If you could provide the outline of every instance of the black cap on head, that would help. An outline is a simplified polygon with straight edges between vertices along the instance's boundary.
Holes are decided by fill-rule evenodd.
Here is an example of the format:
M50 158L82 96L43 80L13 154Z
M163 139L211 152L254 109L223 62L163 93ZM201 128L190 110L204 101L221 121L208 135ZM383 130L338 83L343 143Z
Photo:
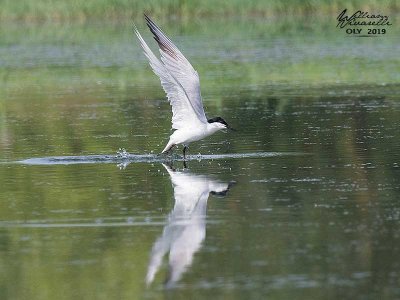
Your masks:
M218 122L226 126L228 129L233 130L234 130L234 129L230 127L224 119L220 117L213 117L215 118L208 119L208 123L211 123Z
M226 126L228 125L224 119L220 117L213 117L215 118L208 119L208 123L212 123L217 122L224 124Z

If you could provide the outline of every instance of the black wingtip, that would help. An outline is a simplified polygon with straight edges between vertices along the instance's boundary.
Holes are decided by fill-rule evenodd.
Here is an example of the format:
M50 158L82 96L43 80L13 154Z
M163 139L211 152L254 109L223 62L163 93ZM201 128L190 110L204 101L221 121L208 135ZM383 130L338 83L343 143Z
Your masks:
M153 25L155 25L155 24L149 16L148 16L145 12L144 15L146 22L149 27Z
M144 17L146 21L148 27L151 29L151 26L152 28L155 24L149 16L145 13L144 12Z
M144 13L144 18L145 16L146 23L151 32L156 36L157 36L156 32L155 31L155 27L156 29L155 23L151 20L149 16Z
M165 36L165 35L159 27L144 13L147 25L149 29L152 33L155 40L163 51L176 60L178 60L177 52L176 54L175 51L168 42L169 42L173 45L170 41L168 37ZM159 35L162 34L161 36Z

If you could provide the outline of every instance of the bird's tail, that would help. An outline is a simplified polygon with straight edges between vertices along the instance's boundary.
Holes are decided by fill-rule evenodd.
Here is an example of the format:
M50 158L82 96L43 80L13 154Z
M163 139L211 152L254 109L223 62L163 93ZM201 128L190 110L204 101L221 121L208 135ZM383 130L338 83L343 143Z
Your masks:
M164 153L168 152L176 145L170 140L167 144L163 151L161 152Z

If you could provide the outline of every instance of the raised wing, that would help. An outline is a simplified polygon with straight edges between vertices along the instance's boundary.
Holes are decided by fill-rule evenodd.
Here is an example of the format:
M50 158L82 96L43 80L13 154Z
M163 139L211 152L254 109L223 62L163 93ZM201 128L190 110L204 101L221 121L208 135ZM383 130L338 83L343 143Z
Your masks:
M198 74L189 62L172 42L154 22L145 14L145 17L147 24L159 46L160 47L161 59L165 67L171 76L183 87L191 106L201 122L207 123L207 119L205 115L200 89L200 82Z
M173 116L172 117L172 129L180 129L198 123L204 123L203 119L200 119L193 108L187 94L181 84L170 74L165 66L153 53L135 27L134 30L138 38L146 56L155 74L159 77L163 88L172 107Z
M192 88L189 87L189 83L192 79L188 78L184 80L184 84L189 88L186 89L176 76L174 76L169 70L166 65L157 58L151 50L135 27L134 29L146 56L147 57L154 72L160 79L162 86L172 107L172 128L179 129L198 123L206 123L207 119L205 115L203 105L201 100L199 80L197 73L189 63L188 63L191 68L196 74L195 82L192 83ZM195 94L193 88L196 89L196 85L198 92L198 98L190 99Z

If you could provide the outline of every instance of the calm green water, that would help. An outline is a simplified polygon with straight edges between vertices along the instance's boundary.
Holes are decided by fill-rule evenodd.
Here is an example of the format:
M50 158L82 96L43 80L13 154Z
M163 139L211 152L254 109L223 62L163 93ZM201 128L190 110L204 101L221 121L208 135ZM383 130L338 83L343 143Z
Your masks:
M360 39L347 37L332 24L288 24L232 20L228 22L163 26L199 71L207 116L223 116L238 132L219 133L190 147L191 158L186 170L178 159L169 167L155 157L167 142L170 131L170 108L155 76L151 72L128 25L42 26L1 26L0 34L0 299L379 299L400 298L400 71L398 29L394 27L386 37ZM134 155L148 155L143 159L114 157L120 147ZM139 23L140 30L151 40L143 25Z

